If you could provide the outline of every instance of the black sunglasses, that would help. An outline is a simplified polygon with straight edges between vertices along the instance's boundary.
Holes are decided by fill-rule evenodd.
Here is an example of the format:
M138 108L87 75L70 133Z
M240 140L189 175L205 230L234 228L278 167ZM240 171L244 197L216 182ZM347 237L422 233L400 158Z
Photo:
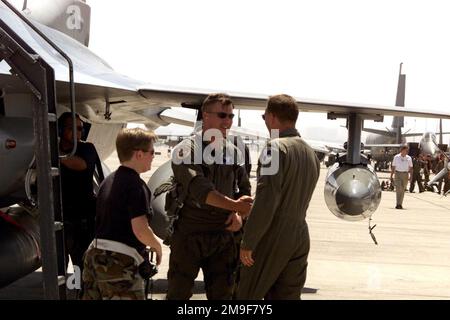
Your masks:
M235 114L231 113L219 112L206 112L209 113L215 114L221 119L225 119L227 117L232 120L234 118Z
M261 116L264 121L265 121L265 114L262 114Z
M145 153L147 152L151 154L152 155L153 155L155 154L155 150L153 149L149 150L137 149L133 149L136 151L141 151Z

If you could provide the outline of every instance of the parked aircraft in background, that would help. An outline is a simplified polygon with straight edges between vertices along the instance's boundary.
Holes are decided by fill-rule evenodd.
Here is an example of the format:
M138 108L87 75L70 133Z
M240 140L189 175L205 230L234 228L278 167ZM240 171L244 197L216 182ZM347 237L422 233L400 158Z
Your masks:
M375 162L374 167L376 171L386 170L390 168L390 164L393 158L399 151L400 146L407 144L411 144L410 151L414 153L420 152L424 154L429 154L435 160L441 150L446 151L448 145L440 143L439 146L436 142L436 136L433 132L411 133L407 131L403 133L402 129L404 126L404 116L394 116L391 127L385 130L366 128L361 129L369 133L366 138L365 148L370 149L369 153L372 161ZM397 91L396 106L404 108L406 81L406 75L402 73L402 63L400 67ZM419 143L408 143L406 140L407 137L421 137ZM446 134L441 131L440 135Z
M389 169L393 158L399 152L399 148L403 145L409 145L411 155L415 155L419 153L426 155L430 155L433 161L435 161L441 152L447 151L447 144L437 144L436 134L432 132L424 132L421 136L421 138L418 143L414 142L404 142L400 144L393 143L391 144L379 144L375 143L371 144L366 144L365 147L370 149L369 153L375 162L374 167L376 171L387 170Z

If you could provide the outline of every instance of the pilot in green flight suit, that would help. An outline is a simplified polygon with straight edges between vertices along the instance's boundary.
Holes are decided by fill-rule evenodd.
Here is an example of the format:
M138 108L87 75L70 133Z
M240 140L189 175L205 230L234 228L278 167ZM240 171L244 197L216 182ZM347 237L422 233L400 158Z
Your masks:
M306 217L306 212L319 176L320 164L318 159L314 152L301 138L295 126L298 115L298 109L295 101L292 97L285 95L278 95L270 98L263 117L271 134L272 139L263 152L258 165L258 175L257 188L253 206L245 225L243 239L241 245L240 257L243 265L240 272L240 280L236 295L236 299L299 299L306 279L307 259L310 247L310 242ZM279 138L274 138L272 129L279 129Z
M235 195L249 195L251 187L246 173L243 154L234 144L223 138L232 124L233 106L229 97L223 94L215 94L207 97L202 105L203 119L203 131L183 141L173 150L172 167L175 179L187 193L187 197L176 221L170 245L171 250L168 275L168 287L167 300L185 300L191 297L195 279L201 267L203 272L207 299L231 299L237 255L233 233L241 228L242 220L236 212L247 214L252 204L243 200L234 200ZM211 132L215 137L211 138Z

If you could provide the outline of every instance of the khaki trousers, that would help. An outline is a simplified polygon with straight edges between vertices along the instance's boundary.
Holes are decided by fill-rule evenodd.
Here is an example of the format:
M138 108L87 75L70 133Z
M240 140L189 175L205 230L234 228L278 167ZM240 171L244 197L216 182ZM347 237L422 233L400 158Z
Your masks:
M402 205L406 188L407 188L408 178L408 172L403 172L395 171L395 175L394 180L396 192L396 199L397 205Z

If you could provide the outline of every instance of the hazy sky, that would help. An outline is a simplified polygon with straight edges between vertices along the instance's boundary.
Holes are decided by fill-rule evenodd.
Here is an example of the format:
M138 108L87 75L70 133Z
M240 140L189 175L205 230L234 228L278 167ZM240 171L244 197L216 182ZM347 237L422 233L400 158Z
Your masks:
M305 98L387 105L394 105L400 61L404 63L406 77L406 107L450 111L450 84L447 78L450 73L450 47L448 39L450 23L447 1L381 0L372 1L356 0L273 1L257 0L160 0L132 0L122 1L88 0L92 10L90 48L112 65L116 71L150 83L267 94L286 93ZM311 135L314 130L308 128L326 127L326 132L336 137L335 128L345 122L327 121L325 114L311 116L302 113L297 126L303 135ZM406 129L437 130L437 120L420 121L407 118ZM243 126L264 128L259 113L243 112ZM366 126L377 127L390 126L391 119L386 117L384 125L366 121ZM450 130L450 122L444 121L445 128Z

